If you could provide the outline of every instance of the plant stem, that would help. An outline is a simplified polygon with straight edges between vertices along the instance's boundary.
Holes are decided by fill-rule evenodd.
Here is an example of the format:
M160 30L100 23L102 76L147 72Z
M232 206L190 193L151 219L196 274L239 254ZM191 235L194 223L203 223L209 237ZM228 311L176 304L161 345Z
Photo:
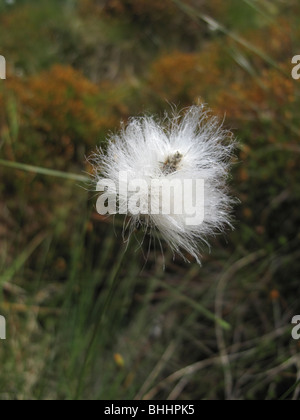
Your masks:
M90 181L89 177L77 174L62 172L64 171L59 171L51 169L44 168L26 164L10 161L8 161L0 159L0 165L10 168L38 174L55 177L62 178L68 180L76 181L81 182L88 182Z

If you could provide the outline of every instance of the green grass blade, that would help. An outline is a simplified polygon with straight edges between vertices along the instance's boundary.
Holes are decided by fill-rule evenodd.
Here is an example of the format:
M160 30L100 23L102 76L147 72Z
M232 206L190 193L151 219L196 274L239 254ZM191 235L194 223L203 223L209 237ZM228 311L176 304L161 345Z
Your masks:
M13 169L29 172L47 176L54 177L62 178L68 180L76 181L81 182L89 182L90 178L82 175L70 173L64 173L66 172L40 167L34 166L16 162L8 161L0 159L0 165Z
M18 257L14 262L12 266L5 271L1 276L0 281L0 286L4 283L10 282L16 274L24 265L33 253L44 240L46 238L47 234L43 233L34 238L30 244L28 246Z
M216 323L223 329L227 331L231 331L231 325L222 319L218 317L213 313L204 307L199 303L194 301L194 300L187 296L183 294L173 287L167 284L166 282L156 279L157 283L162 287L168 290L175 296L180 300L187 303L188 304L205 317L210 320L215 322Z
M300 380L299 380L285 393L284 394L280 399L280 401L284 401L285 400L295 391L298 386L300 386Z
M253 9L259 14L264 17L267 21L272 22L276 21L275 20L271 15L266 13L262 8L258 6L256 2L253 2L253 0L243 0L245 4L252 8Z
M199 19L206 23L209 27L213 29L222 33L232 39L236 42L254 53L270 65L275 68L281 73L287 75L278 65L273 59L254 45L242 37L238 34L228 29L222 24L213 18L207 15L202 13L190 6L186 4L179 0L173 0L174 3L192 19L196 21Z

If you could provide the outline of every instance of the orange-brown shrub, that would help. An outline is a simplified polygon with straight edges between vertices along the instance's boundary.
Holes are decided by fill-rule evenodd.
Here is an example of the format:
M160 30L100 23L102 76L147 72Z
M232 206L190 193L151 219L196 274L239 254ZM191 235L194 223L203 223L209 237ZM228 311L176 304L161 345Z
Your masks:
M285 61L285 57L290 61L293 52L292 39L292 29L289 21L285 18L278 18L276 22L267 26L263 27L259 30L254 30L248 31L245 35L246 39L253 45L264 53L272 58L275 62L279 63ZM261 65L261 59L260 59L254 55L252 58L257 65Z
M274 121L275 125L277 120L283 117L284 114L294 102L296 93L293 78L288 78L285 74L280 72L276 69L265 69L259 78L248 79L248 83L242 82L231 83L226 90L222 90L218 96L216 102L216 106L222 115L226 112L227 117L236 121L254 121L264 117Z
M68 135L75 141L89 141L86 135L96 135L99 131L101 127L101 121L92 105L94 99L99 92L98 87L83 77L83 75L70 67L55 66L49 70L31 78L30 81L30 90L31 98L28 98L30 106L34 109L35 119L34 124L42 125L47 132L54 132L59 136L63 134Z
M27 115L30 119L32 126L44 130L49 133L56 133L60 136L62 134L71 136L73 141L81 141L89 143L93 141L91 137L100 133L104 129L111 128L116 119L113 116L113 110L124 111L121 102L119 105L112 102L117 99L112 94L114 88L108 83L103 83L99 85L94 84L84 77L81 73L68 66L56 65L49 70L31 77L26 80L14 79L9 83L9 87L14 93L21 105L27 108ZM115 105L115 109L111 109Z
M1 131L8 130L9 123L5 105L13 97L17 107L16 111L19 127L18 147L14 157L26 161L63 169L67 168L69 163L78 161L82 162L84 155L103 139L109 130L119 125L119 121L128 117L127 107L123 103L122 91L107 81L99 85L92 83L79 72L70 67L55 65L51 69L27 78L9 77L0 97L1 108L0 113ZM10 159L14 156L8 143L5 148L6 157Z
M192 53L174 52L163 56L153 63L150 73L148 82L151 89L157 96L163 100L167 100L176 104L187 105L196 102L201 98L206 101L212 90L211 88L219 82L221 78L221 71L218 66L218 46L214 46L200 53Z

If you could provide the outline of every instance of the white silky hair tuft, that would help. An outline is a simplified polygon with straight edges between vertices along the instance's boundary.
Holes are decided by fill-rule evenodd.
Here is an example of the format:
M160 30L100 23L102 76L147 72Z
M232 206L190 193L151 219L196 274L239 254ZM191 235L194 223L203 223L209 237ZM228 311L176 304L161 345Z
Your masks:
M204 180L204 222L198 225L187 225L186 220L186 214L148 214L128 214L129 219L124 224L129 230L129 237L139 226L151 234L159 232L161 238L167 242L174 252L180 255L187 261L186 253L191 254L200 265L200 252L204 244L208 244L209 237L225 231L226 227L232 228L231 221L232 206L236 201L230 197L227 185L227 181L232 162L235 143L230 132L225 130L217 118L212 116L205 106L193 106L180 113L175 113L159 122L152 116L139 117L130 119L127 125L123 125L119 134L112 134L108 140L107 150L98 149L93 158L97 183L107 179L113 181L119 191L122 182L119 176L120 172L127 173L128 181L139 179L145 180L149 186L152 179L185 180ZM119 194L118 199L119 205L126 205L131 196ZM155 202L161 198L149 188L149 202ZM110 194L109 188L105 193ZM111 190L112 196L116 192Z

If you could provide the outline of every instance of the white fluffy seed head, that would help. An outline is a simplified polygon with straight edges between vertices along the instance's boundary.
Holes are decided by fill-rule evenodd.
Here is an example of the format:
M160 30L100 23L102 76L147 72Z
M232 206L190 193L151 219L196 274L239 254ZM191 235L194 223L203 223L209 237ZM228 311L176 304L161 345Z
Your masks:
M119 192L122 182L119 176L120 172L127 173L128 181L139 179L145 180L150 187L151 180L156 179L181 180L204 180L204 222L198 225L187 225L186 220L186 214L151 214L150 210L144 209L143 214L128 214L130 222L123 225L129 228L129 236L138 227L142 226L146 232L159 232L161 237L169 244L173 251L185 258L183 252L190 253L200 264L200 249L203 244L208 244L208 238L224 231L226 227L231 226L230 219L230 213L234 200L229 196L226 184L230 167L235 143L232 139L231 133L223 129L217 118L211 117L204 106L193 106L185 111L183 115L177 114L158 123L153 117L147 117L132 118L127 126L123 126L119 134L113 135L109 138L106 152L99 148L93 158L97 183L102 180L109 179L113 181ZM149 188L148 194L149 209L152 203L159 201L161 197ZM127 206L131 196L119 194L118 199L119 205ZM110 194L109 188L105 193ZM112 196L116 192L111 190Z

